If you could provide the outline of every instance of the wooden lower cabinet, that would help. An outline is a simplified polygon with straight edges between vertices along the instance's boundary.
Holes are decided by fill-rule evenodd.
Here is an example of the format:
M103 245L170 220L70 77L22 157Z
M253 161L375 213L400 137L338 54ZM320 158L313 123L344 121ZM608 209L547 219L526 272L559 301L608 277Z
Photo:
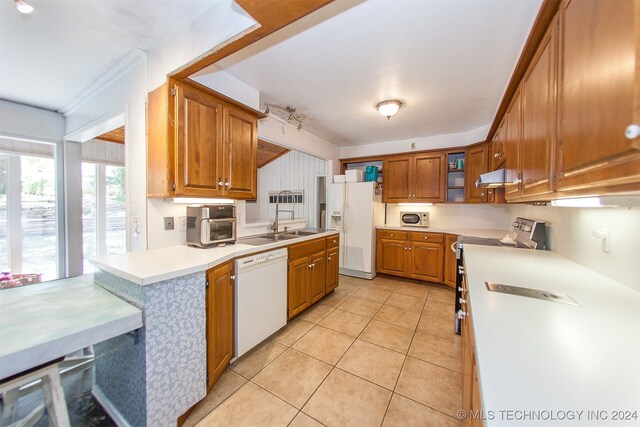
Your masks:
M481 394L478 377L478 372L475 354L475 350L473 328L471 322L471 312L469 307L466 307L467 315L462 322L462 349L463 371L463 389L462 402L463 410L466 412L467 416L463 423L464 427L480 427L484 425L481 415L482 413Z
M327 251L326 274L326 293L330 293L338 286L339 282L339 250L338 246L333 248L328 248Z
M339 250L338 236L316 239L289 246L288 275L288 319L292 319L331 292L338 286Z
M230 261L206 271L207 280L206 295L206 328L207 350L207 390L210 390L229 364L233 356L234 346L234 282L233 278L234 270L234 261Z
M452 250L456 248L454 245L457 241L458 236L451 234L447 234L445 238L445 244L444 249L445 253L444 270L444 283L449 286L455 288L456 284L457 262L457 253Z
M444 235L439 233L411 232L384 230L377 230L377 250L376 254L377 272L387 274L433 282L444 283L444 262L445 256Z
M409 257L408 255L410 277L422 280L434 282L442 282L444 278L443 270L444 264L444 249L442 244L428 243L421 243L411 242L408 246Z

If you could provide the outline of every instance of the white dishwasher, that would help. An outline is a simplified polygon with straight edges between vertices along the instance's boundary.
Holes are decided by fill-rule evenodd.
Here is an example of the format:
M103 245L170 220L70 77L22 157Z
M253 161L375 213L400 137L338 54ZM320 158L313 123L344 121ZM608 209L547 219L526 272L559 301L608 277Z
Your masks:
M287 263L288 253L286 247L248 257L237 259L235 265L236 284L235 307L235 356L239 357L254 347L275 332L287 324Z

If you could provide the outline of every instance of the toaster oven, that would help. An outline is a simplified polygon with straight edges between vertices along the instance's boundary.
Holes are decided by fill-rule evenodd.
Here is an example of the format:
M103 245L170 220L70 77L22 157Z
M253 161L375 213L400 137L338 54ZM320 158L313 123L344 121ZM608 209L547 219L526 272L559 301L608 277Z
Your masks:
M236 224L235 205L223 204L225 205L213 205L191 206L187 206L187 244L191 246L203 248L221 244L232 243L236 241Z

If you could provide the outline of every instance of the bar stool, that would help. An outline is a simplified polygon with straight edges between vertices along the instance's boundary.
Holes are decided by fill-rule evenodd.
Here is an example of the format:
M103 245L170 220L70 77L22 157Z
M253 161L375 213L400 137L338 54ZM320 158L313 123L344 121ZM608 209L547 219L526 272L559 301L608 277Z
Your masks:
M5 425L5 420L12 416L15 409L15 403L19 395L19 388L38 380L41 380L44 397L44 404L41 404L37 407L26 417L13 425L17 427L31 426L40 419L46 407L51 427L68 427L70 422L59 371L62 358L49 363L15 375L4 380L0 384L0 394L3 400L4 410L2 424Z

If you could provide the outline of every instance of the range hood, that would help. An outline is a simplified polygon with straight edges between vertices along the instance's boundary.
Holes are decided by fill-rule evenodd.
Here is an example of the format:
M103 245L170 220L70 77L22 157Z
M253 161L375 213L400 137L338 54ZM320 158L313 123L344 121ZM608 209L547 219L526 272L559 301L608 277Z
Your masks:
M481 174L478 180L476 180L476 187L481 188L497 188L505 186L505 169L500 169L495 171L487 173Z

